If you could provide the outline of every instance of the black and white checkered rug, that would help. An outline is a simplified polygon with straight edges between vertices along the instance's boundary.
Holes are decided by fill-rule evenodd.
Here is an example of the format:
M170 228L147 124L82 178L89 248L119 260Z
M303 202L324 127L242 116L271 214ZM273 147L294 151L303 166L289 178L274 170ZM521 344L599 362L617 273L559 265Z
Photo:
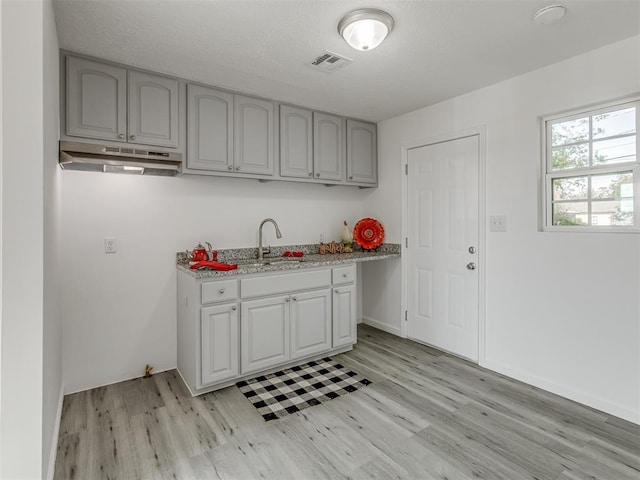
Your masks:
M274 420L354 391L361 387L371 383L367 379L352 371L346 370L343 366L327 356L326 358L254 378L246 381L240 381L236 385L245 396L249 399L266 421Z

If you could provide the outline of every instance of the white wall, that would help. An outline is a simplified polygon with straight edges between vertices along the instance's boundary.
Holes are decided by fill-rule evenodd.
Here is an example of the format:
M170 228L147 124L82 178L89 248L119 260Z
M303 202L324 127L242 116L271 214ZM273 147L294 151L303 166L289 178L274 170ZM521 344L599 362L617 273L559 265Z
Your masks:
M189 176L173 178L146 177L66 171L61 174L62 203L60 291L63 321L63 364L65 392L69 393L142 375L146 363L154 365L157 371L176 367L176 252L192 248L200 241L210 241L216 248L257 247L259 222L266 217L272 217L278 222L284 238L276 240L272 225L264 225L265 242L274 245L317 243L323 233L325 241L340 239L342 223L345 218L351 225L361 217L362 203L368 191L350 187L332 187L284 182L262 183L252 180ZM117 237L118 254L104 254L103 238L110 236Z
M60 216L60 188L61 172L57 164L58 158L59 118L59 62L58 43L52 1L44 0L43 48L44 90L43 102L44 130L43 134L44 144L44 271L43 366L44 370L43 401L43 423L42 427L43 443L42 452L43 464L42 478L53 478L58 429L62 405L62 369L61 320L59 300L58 283L60 234L59 230Z
M1 220L2 224L2 260L1 361L0 450L1 454L0 479L40 478L42 474L43 382L43 83L43 7L42 1L3 0L0 4L1 13L2 55L2 158L1 162L2 202Z
M370 213L387 219L388 241L400 241L402 205L401 145L415 144L419 140L486 124L487 138L487 173L486 194L487 216L501 214L508 217L508 232L487 234L486 241L486 305L486 357L483 362L487 367L630 420L640 423L640 235L634 234L540 233L538 220L540 159L539 116L618 98L640 92L640 37L636 37L489 87L379 123L380 188L368 195ZM365 287L364 316L392 329L400 329L400 282L389 285L388 278L399 279L398 262L364 266Z

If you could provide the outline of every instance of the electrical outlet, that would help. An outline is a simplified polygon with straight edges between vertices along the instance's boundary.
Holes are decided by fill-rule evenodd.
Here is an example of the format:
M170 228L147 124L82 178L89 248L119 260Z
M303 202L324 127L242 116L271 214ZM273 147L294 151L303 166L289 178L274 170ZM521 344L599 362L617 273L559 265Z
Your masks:
M117 243L116 238L106 238L105 237L104 242L105 253L116 253L117 251Z
M498 215L496 216L490 216L490 232L507 232L507 217L504 215Z

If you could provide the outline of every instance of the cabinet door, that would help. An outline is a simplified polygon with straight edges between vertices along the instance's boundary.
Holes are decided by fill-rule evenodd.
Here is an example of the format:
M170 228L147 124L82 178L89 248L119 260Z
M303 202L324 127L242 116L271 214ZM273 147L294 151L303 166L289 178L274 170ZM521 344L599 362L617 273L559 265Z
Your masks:
M241 309L241 367L242 375L287 362L290 357L290 327L289 296L279 296L265 299L243 302Z
M233 171L233 94L205 87L189 84L187 88L188 96L188 123L187 127L188 145L187 168L216 171Z
M377 184L377 134L376 125L347 119L347 182Z
M280 107L280 172L282 176L308 178L313 176L313 135L312 112L299 108L282 105Z
M178 80L166 77L130 70L128 74L129 113L128 120L128 141L132 143L170 147L178 147Z
M237 377L239 373L238 364L239 349L238 328L238 313L236 303L216 306L204 307L201 311L201 381L203 386L210 384Z
M334 288L333 303L333 348L348 345L355 343L356 337L356 290L354 285L349 286Z
M274 175L274 103L269 101L236 95L234 95L234 168L236 172L269 175Z
M314 112L314 170L316 178L330 180L344 180L345 173L344 154L344 122L342 118L332 115L322 113Z
M331 333L331 292L328 288L324 290L291 295L291 359L299 358L325 351L330 349L332 344Z
M69 56L66 60L67 86L66 93L66 135L126 142L126 114L127 98L126 69Z

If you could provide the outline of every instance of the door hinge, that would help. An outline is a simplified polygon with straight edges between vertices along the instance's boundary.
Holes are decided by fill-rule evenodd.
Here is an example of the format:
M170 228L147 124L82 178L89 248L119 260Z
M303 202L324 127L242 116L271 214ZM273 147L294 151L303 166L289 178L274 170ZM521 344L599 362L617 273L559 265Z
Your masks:
M408 321L408 312L409 311L405 310L405 322Z
M408 248L408 237L405 237L405 247Z
M408 164L409 163L405 164L405 175L408 175Z

